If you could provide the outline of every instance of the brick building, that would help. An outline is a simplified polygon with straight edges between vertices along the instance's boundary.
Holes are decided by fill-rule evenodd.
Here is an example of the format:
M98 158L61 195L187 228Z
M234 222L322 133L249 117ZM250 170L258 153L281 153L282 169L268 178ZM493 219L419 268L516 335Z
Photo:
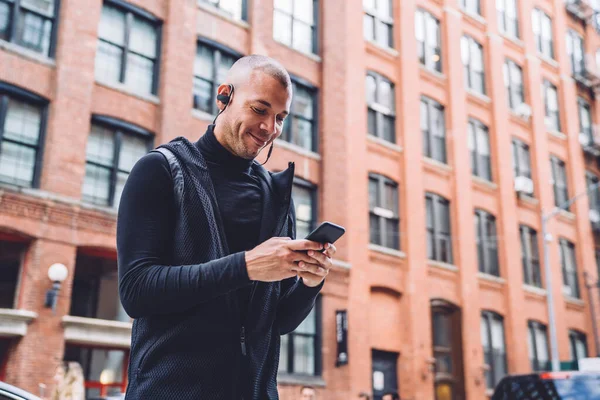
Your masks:
M600 198L595 190L549 220L548 254L552 271L551 288L543 268L541 217L599 180L597 133L600 111L594 99L600 68L600 42L593 5L581 0L149 0L0 0L0 379L37 393L39 384L50 385L59 360L78 360L84 367L89 398L124 391L131 323L117 300L115 225L119 196L132 165L144 152L179 135L196 140L214 116L213 93L228 67L242 54L261 53L280 59L293 76L295 91L292 113L268 167L276 171L294 160L298 177L294 192L301 236L324 219L346 226L335 264L315 310L295 333L283 338L279 381L282 399L296 399L302 384L315 385L320 399L354 400L360 393L398 387L403 399L482 399L504 374L549 369L548 289L553 292L560 361L570 361L596 351L586 282L597 281ZM49 265L63 263L69 272L59 291L55 312L45 306ZM348 311L348 364L336 366L336 310ZM590 291L598 309L598 292Z

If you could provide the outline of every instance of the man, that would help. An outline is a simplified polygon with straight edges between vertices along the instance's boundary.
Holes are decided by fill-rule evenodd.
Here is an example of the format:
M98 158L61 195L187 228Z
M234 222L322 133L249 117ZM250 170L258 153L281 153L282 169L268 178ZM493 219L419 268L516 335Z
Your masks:
M399 394L396 392L388 392L382 396L382 400L400 400Z
M228 72L225 83L218 87L217 104L221 112L202 137L194 144L181 136L141 158L133 168L124 189L119 209L117 235L120 298L125 310L134 319L126 399L229 400L278 399L277 382L280 336L294 330L310 312L327 275L335 249L333 245L293 239L295 234L295 216L291 196L294 165L277 174L268 172L253 159L280 135L291 105L292 89L289 75L277 61L261 56L248 56L237 61Z
M316 400L316 392L314 388L310 386L303 386L301 389L301 395L300 400Z

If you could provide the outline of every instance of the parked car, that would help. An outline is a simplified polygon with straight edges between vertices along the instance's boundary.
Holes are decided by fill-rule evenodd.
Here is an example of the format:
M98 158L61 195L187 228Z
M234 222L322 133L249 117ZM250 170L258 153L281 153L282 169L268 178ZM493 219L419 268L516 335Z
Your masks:
M0 381L0 400L43 400L37 396L16 387Z
M600 400L600 372L562 371L564 372L547 372L522 375L513 375L503 378L496 387L491 400Z

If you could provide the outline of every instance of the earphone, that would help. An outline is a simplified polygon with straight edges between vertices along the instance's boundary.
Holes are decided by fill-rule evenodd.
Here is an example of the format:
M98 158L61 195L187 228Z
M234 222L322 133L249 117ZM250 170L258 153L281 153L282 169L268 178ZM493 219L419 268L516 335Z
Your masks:
M216 122L216 120L220 114L224 112L227 107L228 106L234 91L234 87L232 84L228 84L230 91L229 95L225 94L218 94L217 96L217 100L221 101L224 105L224 106L215 117L213 121L213 126ZM268 152L267 158L264 163L260 164L262 165L266 164L270 158L271 155L273 150L274 144L272 141L270 148Z

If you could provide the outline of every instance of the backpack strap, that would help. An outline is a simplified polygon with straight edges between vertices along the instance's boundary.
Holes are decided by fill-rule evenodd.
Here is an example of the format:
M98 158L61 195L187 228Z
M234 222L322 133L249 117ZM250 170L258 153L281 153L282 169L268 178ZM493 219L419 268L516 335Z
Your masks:
M175 199L177 205L180 209L183 202L183 198L184 182L183 173L179 162L177 158L172 151L164 147L160 147L153 150L153 151L160 152L166 159L169 165L171 173L173 184Z

